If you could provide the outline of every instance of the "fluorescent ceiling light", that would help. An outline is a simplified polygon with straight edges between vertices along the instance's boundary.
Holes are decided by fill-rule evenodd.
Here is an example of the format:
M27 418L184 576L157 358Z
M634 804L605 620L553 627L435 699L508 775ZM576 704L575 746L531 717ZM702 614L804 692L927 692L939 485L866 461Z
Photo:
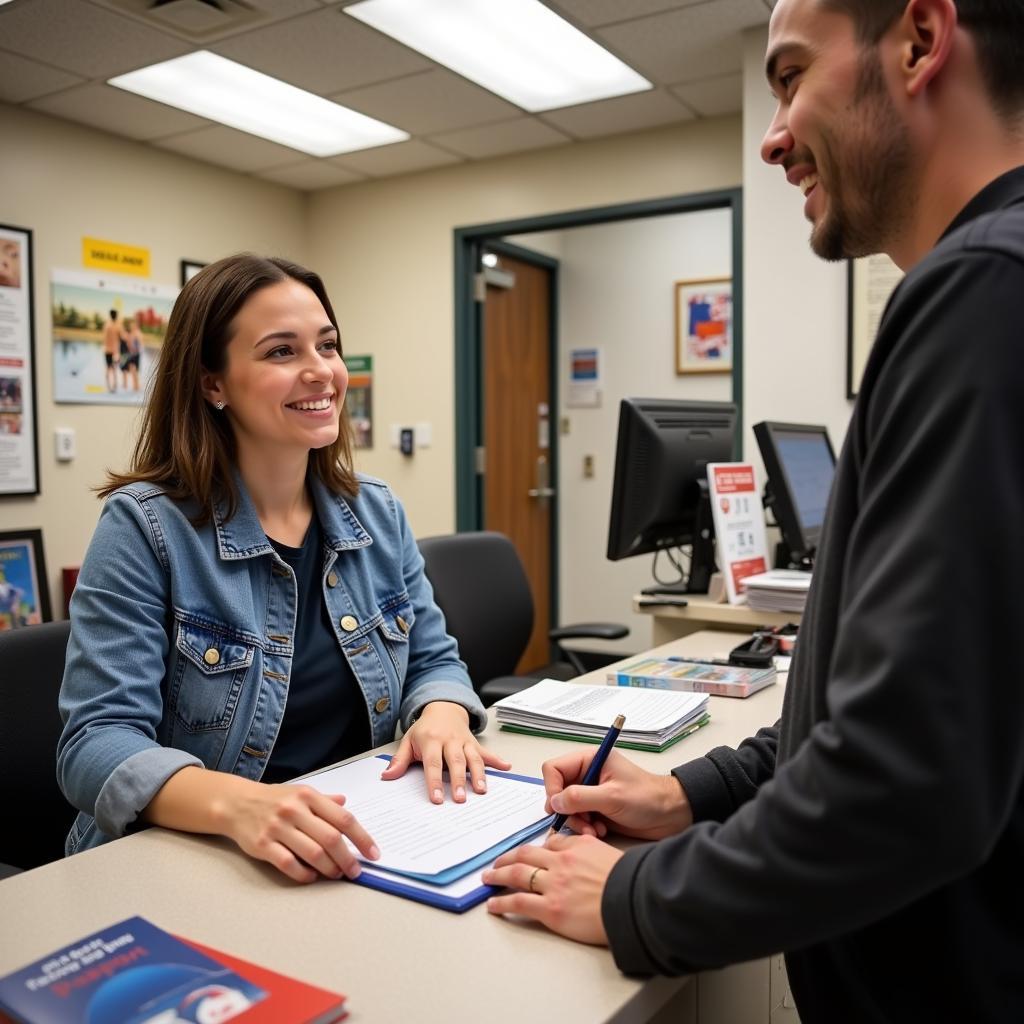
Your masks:
M342 9L347 13L503 97L532 113L651 89L651 83L537 0L374 0L365 0Z
M407 140L408 133L208 51L199 51L109 79L109 84L320 158Z

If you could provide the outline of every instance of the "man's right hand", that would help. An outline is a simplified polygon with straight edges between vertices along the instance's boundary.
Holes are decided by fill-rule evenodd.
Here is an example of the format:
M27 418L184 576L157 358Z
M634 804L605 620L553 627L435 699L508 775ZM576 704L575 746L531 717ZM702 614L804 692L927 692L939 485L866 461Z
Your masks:
M544 763L542 770L547 796L547 808L550 812L570 815L566 825L576 832L603 837L610 831L645 840L655 840L679 833L693 823L692 812L682 786L673 775L657 775L643 770L617 751L612 751L601 772L598 785L589 786L579 785L597 749L589 749L585 752L568 754Z

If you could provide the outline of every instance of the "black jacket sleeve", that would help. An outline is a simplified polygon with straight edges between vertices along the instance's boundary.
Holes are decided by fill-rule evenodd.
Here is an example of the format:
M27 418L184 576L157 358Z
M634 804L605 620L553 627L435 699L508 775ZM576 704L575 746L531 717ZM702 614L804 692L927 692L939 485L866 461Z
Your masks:
M958 251L909 275L885 317L837 472L836 486L845 483L844 507L832 508L825 544L833 547L835 629L800 641L828 647L808 659L796 692L790 679L782 723L778 764L770 780L768 757L712 755L703 766L681 768L679 777L706 819L674 838L629 850L614 868L603 895L603 916L616 962L625 972L675 974L801 948L863 927L979 870L1002 837L1023 826L1020 802L1024 775L1024 695L1015 645L1024 634L1024 545L1017 534L1024 519L1024 373L1019 310L1024 288L1024 264L1000 254Z

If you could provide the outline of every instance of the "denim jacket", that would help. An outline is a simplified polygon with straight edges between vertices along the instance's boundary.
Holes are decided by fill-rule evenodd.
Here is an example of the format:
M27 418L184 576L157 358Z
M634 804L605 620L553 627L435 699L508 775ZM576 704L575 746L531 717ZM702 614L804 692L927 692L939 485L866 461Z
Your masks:
M124 834L172 774L194 764L259 780L267 763L286 707L298 591L292 571L270 544L240 479L238 509L229 521L218 506L213 521L197 529L190 522L196 507L171 500L157 484L131 484L109 496L83 563L71 604L71 634L60 700L64 729L58 747L57 775L66 798L81 810L66 841L69 854ZM312 489L325 540L322 585L337 641L363 693L374 746L392 741L399 721L406 730L429 701L453 701L467 708L475 732L487 721L424 573L422 560L399 501L382 481L360 476L359 496L343 499L314 479Z

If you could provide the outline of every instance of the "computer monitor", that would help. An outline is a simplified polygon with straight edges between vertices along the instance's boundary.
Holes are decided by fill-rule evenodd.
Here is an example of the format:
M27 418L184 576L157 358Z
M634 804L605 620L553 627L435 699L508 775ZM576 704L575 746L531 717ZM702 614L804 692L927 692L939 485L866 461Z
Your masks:
M629 398L621 401L608 541L607 558L614 560L691 545L689 576L673 589L686 593L705 593L714 567L714 539L706 471L709 462L731 462L734 454L736 406L730 402Z
M765 504L771 507L789 553L783 552L775 559L778 565L811 566L820 537L835 469L835 455L825 426L766 422L757 423L753 428L767 474Z

